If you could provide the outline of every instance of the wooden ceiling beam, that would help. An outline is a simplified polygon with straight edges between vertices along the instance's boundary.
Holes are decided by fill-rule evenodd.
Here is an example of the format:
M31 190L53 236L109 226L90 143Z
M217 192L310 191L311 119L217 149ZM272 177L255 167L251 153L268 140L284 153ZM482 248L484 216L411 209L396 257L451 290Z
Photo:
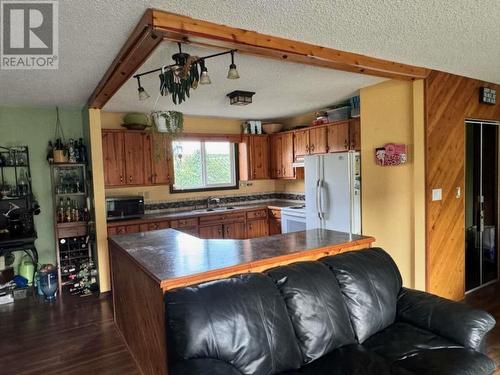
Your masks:
M163 11L153 10L153 26L156 31L163 34L164 38L224 48L237 49L242 52L265 57L276 58L311 65L315 65L340 70L397 79L425 79L431 70L428 69L366 56L279 37L267 35L252 31L231 27Z
M152 24L153 22L153 9L148 9L145 13L110 66L89 99L87 104L91 108L102 108L120 88L135 72L147 59L156 48L162 41L162 37L154 32Z
M89 100L88 105L92 108L102 108L107 102L147 59L162 40L178 41L206 46L229 49L237 49L239 53L333 69L393 79L406 80L425 79L431 70L424 68L361 55L260 33L218 24L160 10L148 9L102 79Z

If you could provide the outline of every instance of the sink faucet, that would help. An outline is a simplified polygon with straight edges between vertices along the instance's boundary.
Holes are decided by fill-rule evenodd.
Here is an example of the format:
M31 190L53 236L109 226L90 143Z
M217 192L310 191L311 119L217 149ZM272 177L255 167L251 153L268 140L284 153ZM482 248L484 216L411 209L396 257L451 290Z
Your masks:
M214 197L209 197L207 200L207 209L211 208L210 206L214 203L216 208L220 207L220 198Z

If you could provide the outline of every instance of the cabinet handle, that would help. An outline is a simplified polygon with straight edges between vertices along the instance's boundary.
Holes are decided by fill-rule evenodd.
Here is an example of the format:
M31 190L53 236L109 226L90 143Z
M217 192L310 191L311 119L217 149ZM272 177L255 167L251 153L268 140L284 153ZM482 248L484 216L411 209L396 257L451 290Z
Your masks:
M315 147L314 143L312 146L311 144L311 151L314 151Z
M286 175L286 168L284 168L283 171L283 175Z
M305 148L308 153L309 151L309 145L306 145Z
M348 140L346 139L345 138L344 147L346 150L347 150L349 146Z
M120 182L123 183L123 177L124 176L120 175Z
M249 229L252 230L252 224L249 224Z
M132 183L132 176L129 176L129 182Z

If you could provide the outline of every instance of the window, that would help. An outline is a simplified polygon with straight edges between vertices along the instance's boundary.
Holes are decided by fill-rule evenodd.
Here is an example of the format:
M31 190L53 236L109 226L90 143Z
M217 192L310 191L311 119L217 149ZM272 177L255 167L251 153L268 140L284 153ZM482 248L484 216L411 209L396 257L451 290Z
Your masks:
M174 192L223 188L236 188L235 147L233 143L225 141L206 141L181 140L172 142L174 171L174 177L175 183L172 190Z

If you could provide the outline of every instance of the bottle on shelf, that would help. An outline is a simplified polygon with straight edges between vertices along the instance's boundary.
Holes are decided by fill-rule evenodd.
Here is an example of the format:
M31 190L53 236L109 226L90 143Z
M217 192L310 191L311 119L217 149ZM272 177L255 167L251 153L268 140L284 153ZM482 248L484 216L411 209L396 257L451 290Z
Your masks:
M71 222L72 216L72 207L70 198L67 198L65 210L65 222Z
M47 150L47 160L49 163L53 163L54 161L54 147L51 140L50 142L49 140Z
M88 159L86 146L84 145L83 140L82 138L79 138L79 143L78 147L79 151L80 162L86 164Z
M59 202L59 205L57 211L57 222L59 223L63 223L65 220L65 215L64 202L62 198L61 198Z

